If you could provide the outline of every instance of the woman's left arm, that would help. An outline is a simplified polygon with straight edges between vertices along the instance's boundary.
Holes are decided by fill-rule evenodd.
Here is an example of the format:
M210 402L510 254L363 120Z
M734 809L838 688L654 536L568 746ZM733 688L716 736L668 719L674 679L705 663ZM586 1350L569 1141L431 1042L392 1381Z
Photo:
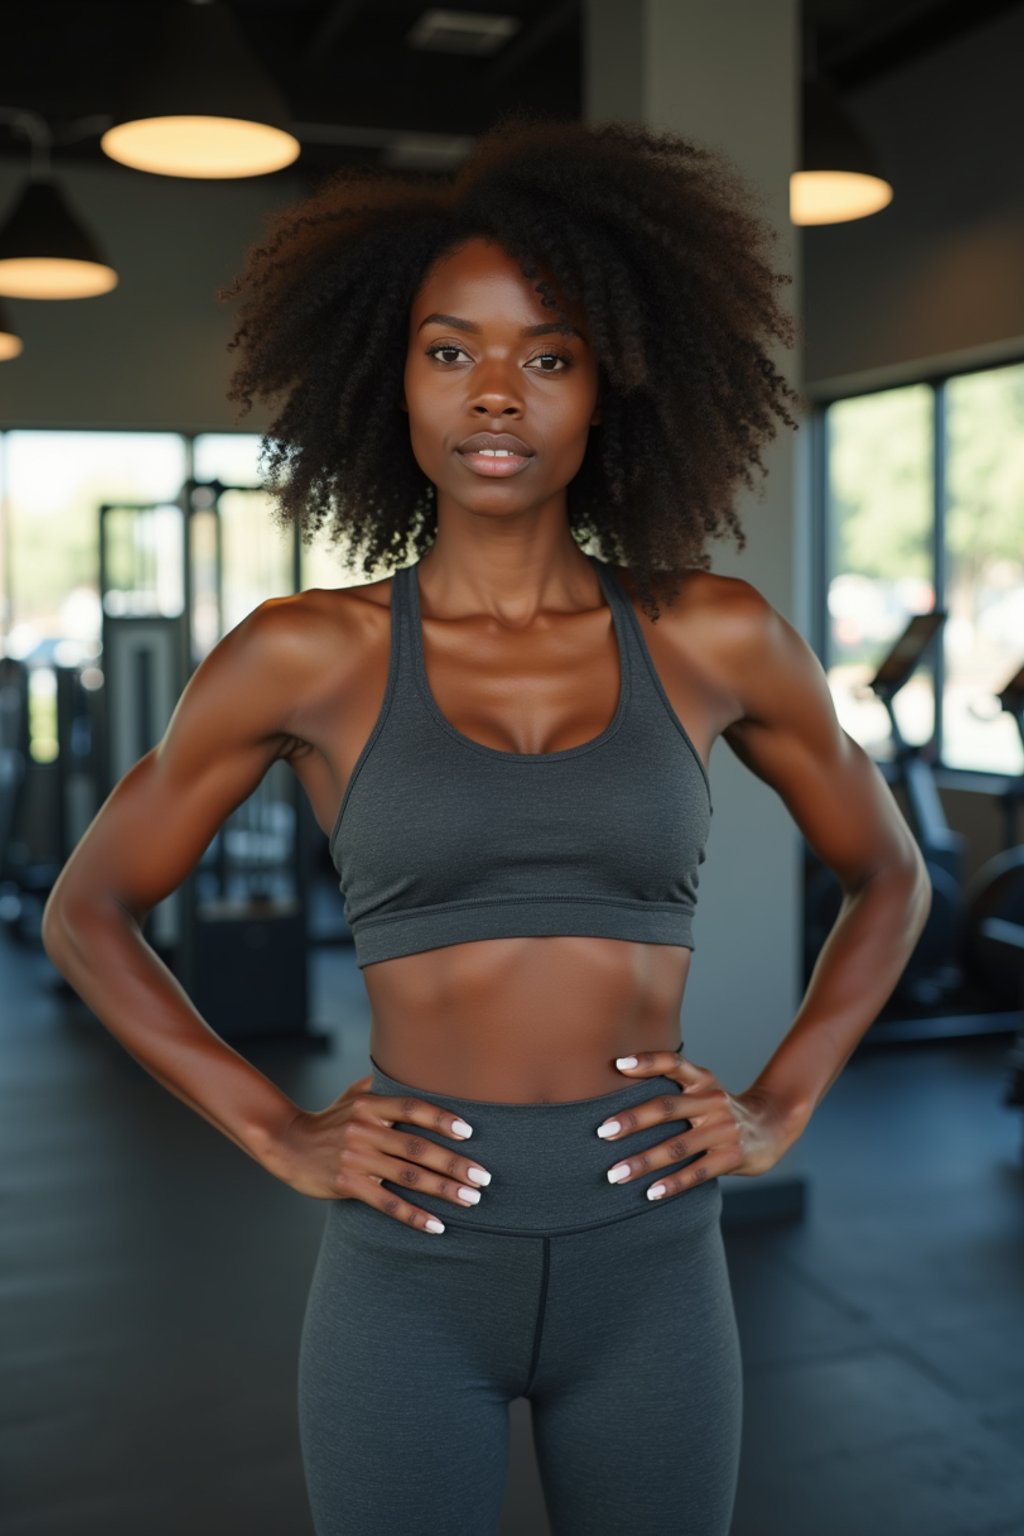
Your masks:
M931 904L931 884L922 855L882 775L864 751L839 725L822 665L799 634L752 585L737 578L710 577L703 654L712 668L724 723L720 733L739 759L779 794L808 842L841 883L844 900L819 956L795 1021L751 1087L732 1095L711 1071L674 1052L642 1052L615 1063L628 1078L663 1076L675 1079L683 1092L634 1105L596 1131L628 1154L628 1136L669 1119L687 1119L691 1129L611 1167L607 1176L616 1183L690 1159L685 1167L648 1187L648 1199L670 1198L719 1173L757 1175L771 1169L802 1133L814 1111L895 988L925 924Z
M931 885L920 849L878 767L839 724L823 667L802 637L748 582L733 584L728 633L729 674L735 681L739 716L721 733L734 753L754 773L778 793L816 854L835 873L844 893L839 914L820 953L793 1025L743 1098L761 1100L778 1115L786 1143L795 1140L895 988L925 924L931 904Z

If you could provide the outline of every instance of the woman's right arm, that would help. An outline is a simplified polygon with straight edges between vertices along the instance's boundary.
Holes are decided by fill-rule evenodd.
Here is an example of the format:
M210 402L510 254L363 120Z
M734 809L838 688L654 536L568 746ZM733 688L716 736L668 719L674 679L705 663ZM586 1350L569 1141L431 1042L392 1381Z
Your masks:
M143 756L114 787L61 871L43 912L42 937L46 954L96 1016L148 1073L264 1166L272 1165L275 1148L300 1108L205 1023L174 976L141 934L149 910L181 885L229 814L255 790L269 768L290 747L289 718L302 686L302 652L296 619L283 600L270 598L221 639L189 678L161 742Z
M287 599L269 599L226 635L194 672L182 693L163 738L115 786L63 868L42 914L45 952L97 1017L149 1074L290 1187L319 1199L359 1198L398 1220L433 1232L444 1229L426 1210L383 1188L385 1178L410 1189L420 1188L462 1206L479 1201L478 1165L427 1138L394 1130L395 1120L431 1128L459 1141L471 1132L455 1114L412 1096L369 1095L370 1077L358 1079L322 1112L302 1110L206 1024L175 977L143 937L141 926L150 910L180 885L229 814L253 792L273 762L291 746L290 719L308 684L309 657L320 652L302 638L301 621Z

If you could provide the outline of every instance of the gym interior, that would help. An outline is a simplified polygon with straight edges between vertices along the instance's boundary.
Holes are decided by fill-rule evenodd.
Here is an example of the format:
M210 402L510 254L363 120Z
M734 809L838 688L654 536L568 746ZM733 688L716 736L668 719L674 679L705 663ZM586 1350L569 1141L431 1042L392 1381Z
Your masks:
M281 535L260 482L258 413L241 427L225 394L232 313L216 299L267 216L341 165L379 164L427 178L449 173L500 111L517 106L581 121L640 119L718 145L763 194L801 335L781 364L812 409L772 446L764 495L741 502L748 548L716 547L712 569L753 582L814 647L843 727L876 761L925 856L934 895L927 926L895 991L787 1156L762 1179L723 1178L725 1236L744 1355L744 1443L733 1536L1018 1536L1024 1528L1024 370L1023 4L1009 0L502 0L440 10L409 0L239 0L142 6L110 0L39 0L6 18L0 62L0 1235L0 1527L7 1536L308 1536L294 1398L299 1328L325 1209L278 1183L144 1071L62 979L42 947L41 914L60 870L116 782L159 741L189 675L219 640L265 598L351 581L337 551ZM320 1108L369 1069L369 1013L324 832L283 760L224 824L182 886L149 913L144 933L210 1026L306 1109ZM740 1090L790 1026L842 896L775 796L719 744L710 767L716 808L685 1008L687 1054ZM502 1536L541 1536L548 1530L524 1400L515 1401ZM229 164L215 132L174 142L176 114L247 123ZM163 120L166 140L127 131Z

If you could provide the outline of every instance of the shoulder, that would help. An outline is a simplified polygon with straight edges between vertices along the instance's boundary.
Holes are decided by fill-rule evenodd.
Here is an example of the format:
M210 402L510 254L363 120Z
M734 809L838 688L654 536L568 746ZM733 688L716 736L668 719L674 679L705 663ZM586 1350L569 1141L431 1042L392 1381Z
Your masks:
M369 583L331 588L312 587L293 594L267 598L252 610L245 623L254 645L273 649L285 657L292 655L298 659L327 642L336 644L340 632L348 632L354 639L361 627L377 622L379 615L390 610L391 577Z
M755 646L763 639L778 617L777 612L759 590L747 580L696 568L687 568L674 574L674 587L670 586L671 601L659 596L659 617L655 622L641 609L639 595L628 567L614 566L615 570L640 616L652 628L700 630L704 638L740 646Z
M719 696L726 720L743 714L751 685L759 677L778 678L779 672L796 665L796 653L807 648L780 613L751 581L692 567L679 572L671 604L664 598L659 599L660 617L654 622L643 611L627 568L615 566L650 642L657 643L658 636L671 654L678 657L689 675L699 674L710 689Z
M298 717L306 705L316 702L320 693L336 686L348 670L355 671L362 664L372 632L387 623L389 581L371 584L375 590L360 588L309 588L294 594L265 598L219 639L192 675L191 692L215 687L250 708L258 699L260 710L275 718Z

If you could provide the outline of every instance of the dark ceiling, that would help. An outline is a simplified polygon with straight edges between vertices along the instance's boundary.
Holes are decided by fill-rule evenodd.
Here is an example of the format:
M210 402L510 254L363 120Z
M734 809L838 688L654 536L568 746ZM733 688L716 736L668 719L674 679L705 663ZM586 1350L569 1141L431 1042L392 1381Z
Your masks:
M517 107L556 118L579 118L582 108L581 50L582 0L471 0L444 8L508 19L509 35L490 53L465 53L415 46L415 32L435 9L419 0L230 0L240 28L278 85L303 148L296 169L315 175L342 163L371 161L436 171L457 161L500 112ZM115 110L119 82L139 72L151 52L161 0L29 0L15 6L7 0L0 57L0 107L29 108L45 117L54 135L54 162L110 163L97 142ZM843 90L851 91L956 39L1023 0L803 0L805 58ZM28 157L27 139L9 123L0 122L0 158Z

